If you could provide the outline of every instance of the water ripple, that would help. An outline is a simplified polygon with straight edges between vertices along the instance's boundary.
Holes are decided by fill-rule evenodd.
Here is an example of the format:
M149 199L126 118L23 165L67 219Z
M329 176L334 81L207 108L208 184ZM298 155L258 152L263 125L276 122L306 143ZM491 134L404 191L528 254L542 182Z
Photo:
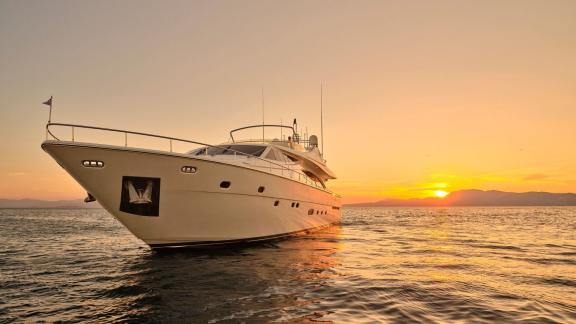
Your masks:
M151 251L102 210L0 210L0 323L18 321L155 322L332 322L343 323L408 322L436 323L453 322L550 322L573 323L576 319L576 208L349 208L344 210L343 224L309 235L288 240L223 250L194 251L182 249L161 252Z

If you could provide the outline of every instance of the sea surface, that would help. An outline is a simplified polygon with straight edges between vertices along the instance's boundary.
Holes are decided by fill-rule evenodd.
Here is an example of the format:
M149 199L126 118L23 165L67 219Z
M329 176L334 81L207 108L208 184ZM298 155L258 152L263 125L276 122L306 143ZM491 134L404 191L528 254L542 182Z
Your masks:
M33 322L44 321L237 323L282 322L306 323L328 321L340 323L415 322L479 322L576 323L576 208L543 208L344 208L342 224L313 234L276 242L223 250L199 251L179 249L173 252L155 252L139 241L103 210L0 210L0 322Z

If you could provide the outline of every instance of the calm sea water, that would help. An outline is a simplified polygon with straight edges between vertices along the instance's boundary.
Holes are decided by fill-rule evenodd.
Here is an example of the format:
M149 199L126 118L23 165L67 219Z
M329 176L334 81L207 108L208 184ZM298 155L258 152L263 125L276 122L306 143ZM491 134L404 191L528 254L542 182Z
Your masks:
M180 251L160 254L149 250L103 210L0 210L0 322L23 321L69 321L208 322L262 322L281 321L296 322L329 321L342 323L381 322L576 322L576 208L345 208L343 224L314 234L273 243L221 251Z

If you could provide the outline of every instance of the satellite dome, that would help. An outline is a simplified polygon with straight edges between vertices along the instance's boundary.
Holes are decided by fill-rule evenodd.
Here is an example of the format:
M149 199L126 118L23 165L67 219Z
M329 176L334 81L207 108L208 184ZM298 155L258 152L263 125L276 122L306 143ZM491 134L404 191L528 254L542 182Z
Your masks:
M313 147L318 147L318 139L316 135L311 135L309 138L309 145Z

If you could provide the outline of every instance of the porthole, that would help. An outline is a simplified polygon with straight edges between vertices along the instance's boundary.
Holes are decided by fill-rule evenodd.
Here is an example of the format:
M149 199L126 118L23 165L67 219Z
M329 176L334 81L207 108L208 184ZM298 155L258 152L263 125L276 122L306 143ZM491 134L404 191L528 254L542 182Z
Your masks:
M299 203L296 203L296 208L299 208Z
M317 210L316 212L317 216L319 214L319 210Z
M230 181L222 181L220 184L220 188L222 188L226 189L230 187L231 185Z
M264 186L260 186L258 189L259 194L260 193L263 193L265 189L265 187Z
M82 164L84 167L93 168L103 168L104 166L104 162L99 160L84 160L83 159Z
M182 166L181 171L184 173L195 173L197 172L197 168L192 166Z
M295 203L293 201L291 204L292 209L295 205Z
M279 205L279 201L277 199L274 203L274 206L278 206Z
M314 213L314 209L309 209L308 211L308 215L313 215Z

